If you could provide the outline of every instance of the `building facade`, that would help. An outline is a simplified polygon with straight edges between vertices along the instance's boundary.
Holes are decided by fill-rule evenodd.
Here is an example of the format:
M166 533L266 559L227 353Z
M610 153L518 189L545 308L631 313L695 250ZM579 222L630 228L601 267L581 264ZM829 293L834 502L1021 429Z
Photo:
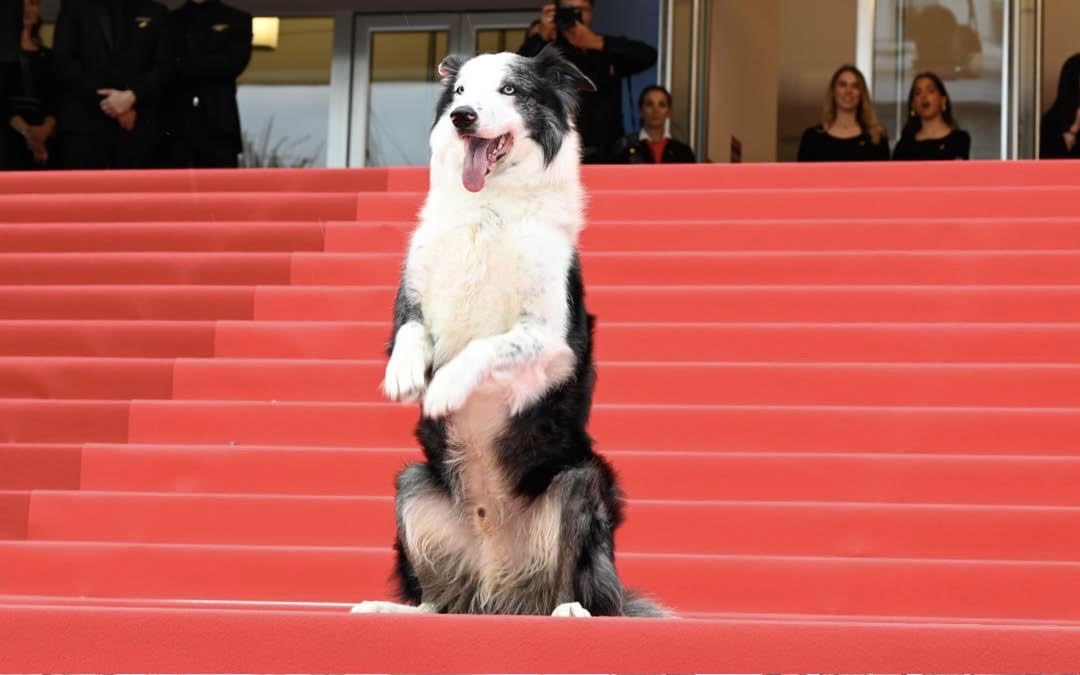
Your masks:
M945 79L959 123L973 135L972 158L1032 158L1038 146L1038 119L1056 91L1058 70L1068 56L1080 50L1080 0L596 0L595 30L645 40L660 51L657 66L631 79L624 105L629 132L637 126L636 98L642 87L659 82L673 92L672 135L691 144L701 161L792 162L802 130L819 122L829 77L840 64L855 63L869 80L878 113L894 142L906 116L907 90L916 71L931 69ZM438 87L434 68L447 53L467 54L517 49L542 2L520 0L231 0L260 18L255 53L238 92L246 140L245 163L252 166L369 166L426 164L427 135ZM56 0L45 9L55 15Z

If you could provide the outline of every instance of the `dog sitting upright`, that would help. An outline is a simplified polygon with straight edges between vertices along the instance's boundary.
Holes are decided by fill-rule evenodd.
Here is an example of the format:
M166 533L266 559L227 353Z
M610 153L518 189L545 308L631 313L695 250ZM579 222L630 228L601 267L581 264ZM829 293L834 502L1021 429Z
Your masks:
M622 500L611 468L594 450L586 430L595 379L590 317L586 311L576 243L583 224L583 191L580 181L580 140L573 126L580 90L593 90L593 83L551 47L531 59L507 53L476 56L464 63L449 57L438 68L444 86L431 136L430 190L411 240L396 300L393 337L383 387L391 400L421 400L422 415L416 432L428 461L404 467L396 481L396 575L402 604L367 600L353 608L354 612L430 612L453 613L664 616L666 611L624 589L615 570L613 534L622 517Z

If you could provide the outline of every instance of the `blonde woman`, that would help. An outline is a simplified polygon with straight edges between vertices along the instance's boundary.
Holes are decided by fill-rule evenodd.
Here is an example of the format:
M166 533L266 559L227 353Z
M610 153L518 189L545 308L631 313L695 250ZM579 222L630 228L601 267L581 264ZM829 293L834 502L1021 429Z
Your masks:
M799 145L798 161L809 162L857 161L884 161L889 159L889 148L887 132L877 119L864 76L858 69L850 65L844 65L835 72L831 79L824 107L823 123L806 130Z

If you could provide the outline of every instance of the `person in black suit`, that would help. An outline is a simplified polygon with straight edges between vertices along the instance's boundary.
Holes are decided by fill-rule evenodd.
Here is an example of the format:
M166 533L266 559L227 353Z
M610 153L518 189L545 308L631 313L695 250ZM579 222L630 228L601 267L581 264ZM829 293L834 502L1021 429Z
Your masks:
M657 51L651 45L624 37L598 34L591 29L596 0L559 0L543 4L538 30L527 38L516 53L529 57L535 56L549 43L553 42L567 58L590 78L596 87L596 92L583 93L577 123L582 141L584 163L608 163L612 161L610 153L613 146L625 133L622 105L622 86L626 78L646 70L657 62Z
M170 96L167 131L172 165L184 167L236 167L242 148L241 124L236 97L236 80L248 66L252 52L252 15L229 6L219 0L190 0L173 12L175 71L176 77Z
M148 168L158 163L162 136L160 102L171 71L171 57L168 9L154 0L64 0L56 25L54 57L62 90L59 113L61 166L69 169Z
M17 38L17 50L13 58L0 61L0 146L0 170L25 170L51 167L56 125L55 86L51 51L44 46L39 34L41 26L40 0L19 0L23 11L20 17L21 30Z

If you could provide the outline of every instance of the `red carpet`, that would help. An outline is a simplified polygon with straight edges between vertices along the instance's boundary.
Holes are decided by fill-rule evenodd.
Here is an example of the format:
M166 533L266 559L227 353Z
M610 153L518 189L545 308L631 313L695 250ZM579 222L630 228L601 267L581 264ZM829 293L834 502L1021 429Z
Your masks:
M589 167L589 227L581 238L588 302L597 316L598 390L590 431L619 473L628 496L627 521L618 534L618 567L626 581L681 611L681 620L559 620L542 617L366 617L347 614L352 602L388 597L393 475L416 456L414 407L386 403L378 391L400 258L426 181L420 170L91 173L0 176L0 671L34 672L1074 672L1080 644L1080 171L1070 163L976 162L957 165Z

